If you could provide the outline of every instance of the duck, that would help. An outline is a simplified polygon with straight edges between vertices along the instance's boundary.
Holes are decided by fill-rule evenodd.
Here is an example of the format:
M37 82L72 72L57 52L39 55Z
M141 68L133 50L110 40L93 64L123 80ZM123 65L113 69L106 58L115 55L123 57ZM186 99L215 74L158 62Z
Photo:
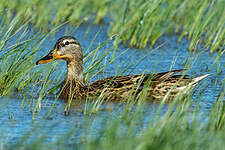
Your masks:
M67 67L67 74L65 79L61 87L59 98L67 102L72 99L76 99L83 100L88 98L92 98L97 96L101 96L101 100L102 99L110 101L115 101L128 100L132 97L139 98L145 91L147 97L154 101L159 102L163 100L166 95L168 102L179 96L180 93L184 93L188 95L191 90L202 80L209 76L209 74L201 75L197 77L191 78L187 75L176 75L177 73L185 71L186 69L173 70L165 72L144 74L139 74L120 76L114 76L108 77L95 81L91 83L85 83L84 79L83 70L83 56L82 49L80 44L76 38L72 36L64 36L59 38L53 48L48 54L37 61L36 64L37 65L48 63L55 60L61 59L66 61Z

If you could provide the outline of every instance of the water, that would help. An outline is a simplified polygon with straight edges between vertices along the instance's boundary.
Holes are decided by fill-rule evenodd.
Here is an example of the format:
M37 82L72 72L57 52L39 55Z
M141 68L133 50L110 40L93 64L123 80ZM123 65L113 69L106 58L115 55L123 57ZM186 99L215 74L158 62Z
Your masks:
M67 133L75 131L74 138L77 140L81 140L85 133L91 138L99 134L98 130L105 126L109 120L116 120L120 118L121 112L125 105L121 104L115 103L104 104L96 115L86 116L82 113L84 104L83 102L71 109L70 116L64 116L64 111L65 103L58 101L50 115L51 116L46 117L50 108L55 101L49 95L49 100L43 104L36 114L34 122L32 122L32 113L30 107L21 108L22 98L11 97L2 97L0 101L0 131L1 135L0 140L0 148L5 146L8 143L16 143L23 137L27 135L30 137L27 143L29 143L36 139L36 138L46 136L46 141L52 141L60 139ZM177 43L178 36L174 35L161 37L153 48L140 49L128 48L123 45L120 45L115 55L119 57L110 65L106 68L105 75L101 74L91 80L91 81L108 76L112 76L125 64L130 64L137 60L141 59L145 57L142 61L138 63L137 67L129 69L125 74L137 74L145 72L161 72L170 70L172 65L174 69L180 69L184 67L184 63L188 56L191 68L188 70L187 74L194 76L210 73L212 75L200 83L201 86L196 87L197 93L203 87L208 86L204 92L200 107L202 112L208 113L218 96L221 85L213 83L216 77L219 83L223 78L225 62L224 58L219 61L221 67L220 69L221 73L217 76L217 65L211 66L217 55L216 53L210 56L208 52L201 49L201 50L192 53L188 52L189 41L184 39L179 43ZM76 29L68 25L61 28L59 30L55 35L55 39L51 37L44 41L42 50L38 52L37 60L47 53L54 45L57 39L65 35L65 32L69 29L69 33L78 39L83 49L84 53L88 53L87 49L95 36L97 35L96 39L90 49L92 49L102 42L108 39L107 32L108 23L106 23L99 26L95 25L91 25L87 23ZM142 131L146 128L151 118L157 110L158 104L147 103L143 108L141 113L144 116L141 123ZM112 49L113 41L110 41L100 49L99 54L108 52L112 54ZM59 66L57 71L66 71L65 62L62 62ZM90 126L83 132L82 128L86 123L88 119ZM89 62L87 62L83 67L87 67ZM105 60L110 61L110 57ZM42 65L35 67L43 67ZM120 56L121 53L125 53ZM162 110L166 110L166 107Z

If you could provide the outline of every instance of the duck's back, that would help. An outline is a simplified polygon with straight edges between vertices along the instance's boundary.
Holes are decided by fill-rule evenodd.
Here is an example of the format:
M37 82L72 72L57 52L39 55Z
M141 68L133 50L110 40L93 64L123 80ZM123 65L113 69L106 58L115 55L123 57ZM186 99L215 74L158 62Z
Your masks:
M175 70L161 73L145 74L118 76L109 77L99 80L95 81L87 85L83 86L79 85L75 80L72 84L67 84L63 90L60 97L63 99L68 99L69 97L73 97L73 99L80 99L93 98L95 99L100 96L101 99L112 101L124 100L128 100L132 98L138 98L141 94L145 92L146 97L150 98L151 100L160 101L169 93L168 101L172 100L175 97L182 91L187 94L198 82L209 75L205 75L201 76L192 79L185 75L174 75L174 74L185 70L181 70ZM71 94L71 96L68 95Z
M174 70L168 72L148 74L130 75L124 76L108 77L101 80L98 80L88 85L89 89L89 95L95 95L93 94L101 95L104 99L111 100L126 100L134 96L136 97L140 95L140 93L145 86L146 86L147 92L147 97L150 97L154 99L161 99L167 94L169 90L173 88L177 89L178 88L185 87L192 82L192 79L187 76L177 75L172 75L176 73L184 70ZM173 91L177 93L180 90L175 90Z

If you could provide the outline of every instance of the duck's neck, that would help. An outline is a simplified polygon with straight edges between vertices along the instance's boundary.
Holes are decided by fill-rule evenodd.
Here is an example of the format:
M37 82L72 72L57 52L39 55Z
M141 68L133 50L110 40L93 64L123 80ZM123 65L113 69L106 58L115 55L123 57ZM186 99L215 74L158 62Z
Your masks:
M82 61L76 62L78 61L70 61L72 62L67 62L67 74L66 83L68 84L72 83L77 85L74 86L84 86L83 71L83 63Z

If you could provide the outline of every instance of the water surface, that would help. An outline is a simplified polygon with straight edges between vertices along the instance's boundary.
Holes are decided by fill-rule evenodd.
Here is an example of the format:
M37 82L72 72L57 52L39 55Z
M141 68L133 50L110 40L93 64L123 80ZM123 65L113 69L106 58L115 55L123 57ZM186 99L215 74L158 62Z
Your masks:
M99 128L103 128L107 121L119 119L125 104L115 103L104 104L96 115L84 115L83 111L85 103L81 103L75 107L72 108L69 116L64 116L64 110L65 104L58 100L51 114L47 117L48 112L55 100L50 95L48 101L42 104L41 107L36 114L34 123L32 120L32 113L30 107L21 108L22 98L12 96L10 97L2 97L0 101L0 131L1 135L0 140L0 148L6 145L6 143L15 143L26 135L30 135L28 142L38 137L47 136L45 141L52 141L57 140L69 132L77 130L74 136L75 141L81 139L85 132L89 137L96 135ZM217 65L211 66L217 55L216 53L211 55L201 47L194 52L188 52L189 40L183 39L177 44L178 35L172 35L170 36L162 36L153 48L149 47L145 49L128 48L123 45L119 45L119 47L116 51L115 56L119 56L111 65L106 68L104 74L100 74L91 80L91 81L115 75L119 69L117 68L123 68L124 63L128 65L140 59L145 58L134 68L130 68L125 74L134 74L154 72L161 72L170 70L171 68L176 69L184 68L185 61L188 60L190 66L186 73L194 77L200 75L210 73L210 77L202 81L200 85L195 88L197 94L203 87L207 87L203 94L201 103L200 104L201 112L207 114L212 107L219 93L221 86L220 81L223 79L225 60L221 59L219 62L221 67L221 73L217 76ZM67 25L64 26L52 37L47 38L41 46L43 50L38 52L37 56L37 60L50 51L58 38L65 35L71 35L76 37L80 43L85 54L89 52L87 49L94 38L97 37L89 50L91 50L108 39L107 32L106 32L109 25L106 23L99 26L95 25L91 25L87 23L77 28ZM143 114L142 123L142 132L148 125L148 123L157 110L158 104L146 103L141 112ZM108 57L113 54L113 39L99 49L99 54L109 53ZM65 62L58 61L59 65L55 73L60 72L66 72L66 67ZM91 125L83 132L82 128L89 119ZM83 67L87 67L90 62L86 62ZM218 85L214 82L217 77ZM110 57L105 61L111 61ZM192 100L195 101L195 93ZM124 128L122 126L121 130L125 130L125 125ZM43 67L41 64L36 67ZM164 110L168 107L165 105ZM69 34L66 31L69 30ZM120 56L121 53L125 53Z

